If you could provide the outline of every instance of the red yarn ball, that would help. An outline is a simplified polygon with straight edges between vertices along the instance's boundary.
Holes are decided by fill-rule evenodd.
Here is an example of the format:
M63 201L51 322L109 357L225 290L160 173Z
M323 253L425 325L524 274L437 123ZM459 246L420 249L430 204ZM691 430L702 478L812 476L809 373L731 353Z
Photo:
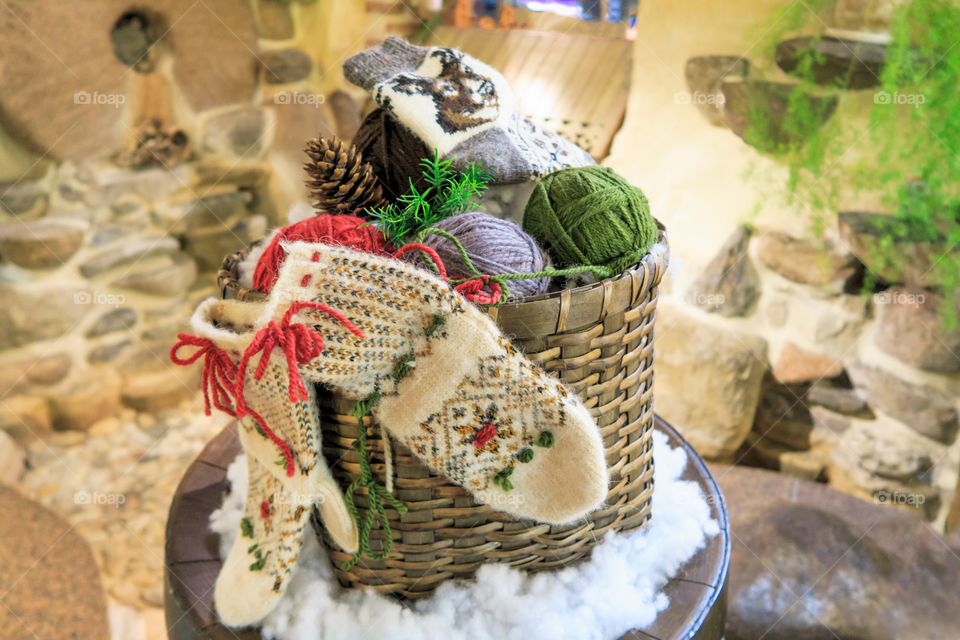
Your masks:
M269 293L278 278L280 268L285 258L285 253L280 242L307 241L348 247L356 250L378 255L392 255L396 249L390 245L377 227L370 225L365 226L367 221L356 216L323 214L315 216L285 227L274 236L257 263L252 280L254 288L264 293Z

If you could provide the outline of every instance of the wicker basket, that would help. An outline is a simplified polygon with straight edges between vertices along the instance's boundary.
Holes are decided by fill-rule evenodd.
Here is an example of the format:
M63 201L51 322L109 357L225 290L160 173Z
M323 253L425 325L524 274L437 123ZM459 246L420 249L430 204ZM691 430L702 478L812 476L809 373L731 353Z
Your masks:
M392 442L396 497L410 509L404 515L387 508L394 543L391 554L384 560L363 559L347 572L337 566L350 558L332 544L322 526L316 528L344 586L372 588L377 591L410 597L426 596L447 579L471 577L483 563L504 563L533 572L565 566L584 558L608 530L623 531L639 527L649 519L653 489L652 402L653 329L659 282L666 266L667 251L647 255L640 264L618 276L597 283L487 309L490 315L526 356L563 381L583 400L598 424L604 442L611 483L606 505L575 524L556 526L516 518L475 502L467 491L427 468L403 444ZM353 403L330 392L320 392L324 452L332 471L345 488L361 470L353 447L358 422L347 414ZM263 300L264 294L240 287L236 276L246 251L226 257L217 279L224 298ZM384 463L381 429L368 419L368 448L374 472L383 483ZM381 550L384 531L377 529L371 533L371 549ZM358 490L356 503L365 517L366 494Z

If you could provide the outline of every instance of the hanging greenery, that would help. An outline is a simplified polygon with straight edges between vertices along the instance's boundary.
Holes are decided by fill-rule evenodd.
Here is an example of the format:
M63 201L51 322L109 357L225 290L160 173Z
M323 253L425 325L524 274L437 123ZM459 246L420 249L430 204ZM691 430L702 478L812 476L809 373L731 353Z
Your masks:
M904 244L930 243L930 267L923 280L939 289L945 301L952 301L960 288L960 45L960 3L956 0L904 0L894 9L884 61L874 88L857 91L847 89L853 65L847 75L840 74L831 86L816 82L816 70L824 65L824 55L811 46L799 51L790 74L798 82L774 127L770 111L761 103L750 105L750 126L744 137L756 147L777 157L790 171L785 190L788 203L811 210L820 231L842 203L861 200L880 204L888 214L878 224L878 239L871 258L885 274L904 269ZM752 56L762 73L764 64L772 68L777 45L792 36L822 34L836 0L792 1L760 27L763 40ZM808 99L808 95L835 95L840 99L835 113L825 123L822 103ZM944 319L949 327L957 326L956 304L943 304ZM867 287L872 287L879 278L868 272ZM774 138L773 129L789 134Z

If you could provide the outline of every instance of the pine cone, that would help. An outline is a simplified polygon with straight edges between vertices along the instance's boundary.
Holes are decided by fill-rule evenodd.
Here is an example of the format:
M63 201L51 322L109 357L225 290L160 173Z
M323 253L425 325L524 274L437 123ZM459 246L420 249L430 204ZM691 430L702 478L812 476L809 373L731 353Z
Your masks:
M315 201L315 208L334 214L359 214L368 208L375 208L388 204L383 195L382 188L370 164L365 162L355 147L334 136L330 139L319 137L308 142L305 151L310 159L304 166L309 178L306 183Z

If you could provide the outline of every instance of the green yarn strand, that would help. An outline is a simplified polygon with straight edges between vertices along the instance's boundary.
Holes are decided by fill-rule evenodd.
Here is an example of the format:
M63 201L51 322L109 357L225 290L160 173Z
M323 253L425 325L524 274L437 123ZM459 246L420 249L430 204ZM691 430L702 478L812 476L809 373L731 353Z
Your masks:
M607 278L622 273L626 268L639 261L645 254L646 250L635 252L635 260L621 269L616 270L608 266L583 264L563 269L555 269L549 268L537 272L525 273L488 274L489 280L498 283L503 290L500 301L492 306L498 306L506 300L509 294L508 281L574 275L589 273L601 278ZM462 244L455 236L441 229L431 227L422 231L419 237L419 242L430 235L436 235L444 238L451 242L457 250L469 271L473 274L471 278L450 278L449 282L454 285L482 276L473 264ZM428 259L427 264L434 267L433 263Z
M358 419L358 434L354 446L359 458L361 470L360 476L351 483L345 493L345 501L348 510L358 527L359 538L357 553L340 566L342 570L346 571L354 567L363 556L373 559L382 559L388 556L392 550L392 532L386 512L384 501L402 514L407 512L407 507L398 500L374 479L367 449L365 418L381 398L381 393L375 392L366 398L356 402L349 414ZM378 520L385 539L382 551L372 552L369 545L370 534ZM354 496L359 487L367 488L368 504L366 518L361 518Z

